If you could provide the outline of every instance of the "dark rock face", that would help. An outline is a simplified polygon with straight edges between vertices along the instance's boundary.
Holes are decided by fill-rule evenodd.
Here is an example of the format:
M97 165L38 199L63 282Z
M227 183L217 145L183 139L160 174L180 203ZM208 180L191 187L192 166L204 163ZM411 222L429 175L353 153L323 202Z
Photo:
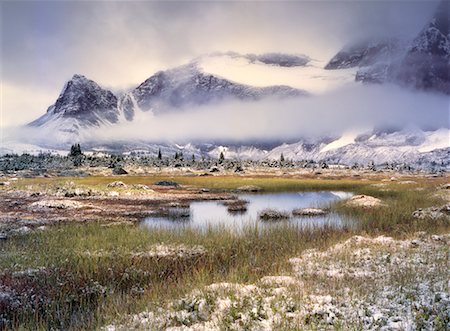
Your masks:
M377 41L364 41L356 43L357 44L347 46L335 55L325 67L325 69L344 69L356 67L370 66L381 61L387 61L396 55L400 47L400 42L394 38L389 40Z
M450 2L443 0L439 6L436 13L432 19L412 42L410 47L405 57L398 68L392 68L392 76L395 81L421 89L430 90L435 90L450 94L450 33L449 29L450 23Z
M139 107L143 111L151 111L155 114L191 106L196 106L229 99L246 100L259 100L265 97L291 97L295 96L306 95L306 92L286 86L253 87L233 82L201 71L194 62L166 71L160 71L148 79L131 92L124 96L122 103L124 111L132 114L135 106Z
M54 105L49 107L46 114L29 125L34 126L39 126L43 125L49 120L53 118L65 118L76 119L81 126L97 126L103 123L116 123L118 120L117 97L111 92L102 88L93 81L81 75L74 75L72 79L67 82Z

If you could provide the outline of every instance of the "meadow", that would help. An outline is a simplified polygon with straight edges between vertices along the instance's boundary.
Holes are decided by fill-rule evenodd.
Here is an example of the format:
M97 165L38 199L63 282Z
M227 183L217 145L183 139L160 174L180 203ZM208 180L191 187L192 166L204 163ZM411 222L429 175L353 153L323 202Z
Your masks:
M388 206L374 209L352 208L339 201L330 207L345 217L358 220L357 226L338 228L330 226L306 229L288 225L262 229L252 226L238 234L225 229L212 228L205 232L185 229L147 231L136 225L122 224L110 226L98 222L65 224L20 236L12 237L0 242L0 323L1 329L15 329L19 330L38 329L90 330L126 320L127 316L147 310L156 310L187 295L194 289L200 289L211 284L224 282L243 284L251 284L268 275L291 274L292 267L288 260L310 249L322 251L355 235L362 235L372 237L383 235L401 240L415 237L418 232L429 234L444 234L449 232L450 224L448 218L434 220L413 218L412 214L416 209L442 205L447 201L436 193L436 187L444 183L447 178L417 179L412 183L383 182L383 186L373 186L382 182L378 179L364 181L349 178L337 180L266 177L209 176L205 177L121 176L120 180L128 184L151 184L160 180L176 180L179 184L219 191L233 190L242 185L256 185L269 192L338 190L370 195L381 199ZM50 178L30 178L17 183L17 190L30 186L43 188L68 179ZM110 177L71 178L78 185L98 188L115 179ZM186 254L149 254L155 247L185 249ZM352 281L348 280L343 286L353 287Z

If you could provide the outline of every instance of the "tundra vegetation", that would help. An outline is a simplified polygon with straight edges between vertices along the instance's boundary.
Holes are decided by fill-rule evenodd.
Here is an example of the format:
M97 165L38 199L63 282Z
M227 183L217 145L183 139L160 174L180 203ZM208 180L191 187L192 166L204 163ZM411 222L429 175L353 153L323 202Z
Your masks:
M67 177L32 177L11 181L11 175L4 175L9 184L0 186L2 197L14 197L41 192L48 192L68 181L76 187L95 192L86 196L65 196L63 201L85 203L112 190L120 197L140 192L149 196L156 190L168 190L178 196L195 189L206 192L227 193L239 192L238 187L256 187L263 192L308 191L349 191L356 195L379 199L379 205L350 203L341 200L327 207L327 212L337 212L345 218L358 221L343 227L326 226L303 228L285 222L275 227L249 226L238 233L224 228L213 228L203 231L186 228L146 230L126 219L88 222L72 217L52 226L20 228L6 238L0 238L0 328L5 329L123 330L136 329L206 330L321 329L339 330L408 328L445 331L450 326L448 277L449 263L449 229L447 176L407 174L391 179L393 172L381 172L371 177L344 175L333 179L291 176L218 174L204 177L194 169L192 173L144 175ZM232 208L245 209L246 201L232 201L223 203ZM110 161L102 165L108 167L124 160L110 157ZM48 168L54 158L48 155L48 162L43 162ZM83 162L90 162L88 156L82 155Z

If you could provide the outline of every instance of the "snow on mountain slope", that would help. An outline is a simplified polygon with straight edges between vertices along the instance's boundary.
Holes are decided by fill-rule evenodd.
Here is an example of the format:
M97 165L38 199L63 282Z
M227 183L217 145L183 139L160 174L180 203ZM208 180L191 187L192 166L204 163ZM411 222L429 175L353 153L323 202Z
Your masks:
M135 89L124 96L121 105L125 114L132 118L133 114L139 110L151 112L156 115L170 111L184 109L201 105L217 103L228 100L255 101L270 97L283 98L308 95L306 92L286 85L278 84L274 84L271 80L266 80L264 86L252 86L248 84L244 84L228 79L216 74L212 74L202 69L196 60L189 63L169 70L158 72L149 78Z
M199 64L203 71L211 74L220 76L239 83L254 86L265 86L269 82L274 85L285 85L306 91L313 94L323 93L350 83L354 81L354 77L357 70L353 68L343 70L333 71L324 69L325 62L311 60L303 66L289 67L273 66L257 61L253 61L244 56L234 56L227 53L223 54L220 53L202 57L198 60Z
M359 134L358 132L347 132L349 133L344 133L340 138L330 143L320 150L320 153L322 153L342 147L354 143Z
M264 154L264 159L279 160L282 154L287 159L298 161L304 160L325 161L350 165L354 163L366 164L373 161L377 164L388 162L402 162L414 164L420 160L424 163L434 161L441 164L443 158L447 158L450 151L450 131L447 127L434 131L426 132L416 129L403 130L389 133L383 132L361 134L353 133L348 133L337 139L327 138L303 140L292 144L283 144L267 152L261 151L256 151L251 147L242 146L239 148L241 155L245 155L245 147L252 151L249 155L255 155L257 160L261 159L259 155ZM434 159L423 160L424 156L433 151ZM229 152L225 150L226 158ZM230 157L235 154L230 153Z
M117 98L113 93L100 87L97 83L81 75L75 75L66 83L54 105L49 107L46 114L29 124L31 127L39 127L57 119L70 120L65 123L67 129L78 131L79 126L98 126L105 123L116 123L118 119Z
M433 132L425 132L425 141L418 147L418 151L422 153L429 152L438 149L450 148L450 133L448 129L440 129Z

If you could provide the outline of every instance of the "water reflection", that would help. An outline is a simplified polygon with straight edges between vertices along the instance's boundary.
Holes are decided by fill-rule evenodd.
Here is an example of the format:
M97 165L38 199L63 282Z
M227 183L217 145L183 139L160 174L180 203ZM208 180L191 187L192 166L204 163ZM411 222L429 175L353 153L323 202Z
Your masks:
M184 227L189 227L195 229L205 229L217 227L221 227L230 228L234 230L240 230L244 227L258 223L258 227L276 226L287 223L301 227L322 226L328 224L340 227L347 223L338 215L333 213L321 216L307 217L291 217L289 220L277 222L263 221L258 220L258 213L262 210L267 208L290 212L295 208L326 207L331 203L341 199L349 198L353 194L346 192L327 192L322 192L273 193L261 194L247 194L239 195L240 199L249 201L246 212L228 212L227 208L221 201L211 201L193 202L190 206L190 217L174 220L173 218L161 217L148 217L143 222L144 228L159 228L174 229Z

